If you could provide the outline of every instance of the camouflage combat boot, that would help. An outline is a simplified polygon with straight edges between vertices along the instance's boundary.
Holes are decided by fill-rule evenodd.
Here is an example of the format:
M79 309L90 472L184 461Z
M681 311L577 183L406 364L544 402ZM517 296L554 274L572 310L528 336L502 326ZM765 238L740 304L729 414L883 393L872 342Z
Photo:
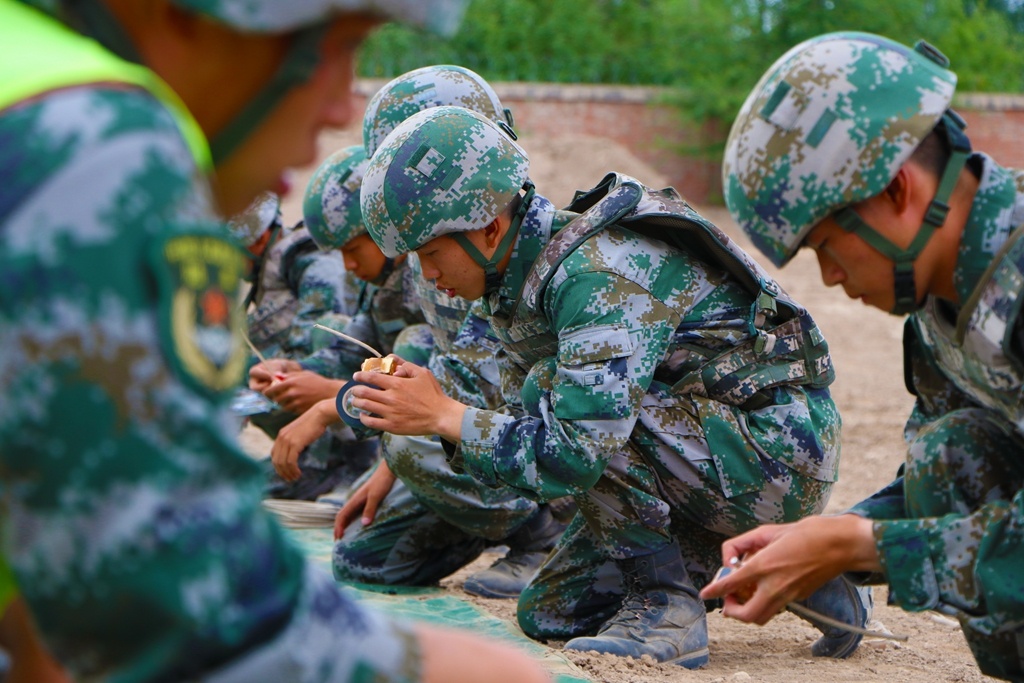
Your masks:
M565 531L567 524L556 519L549 505L540 505L536 514L520 527L503 542L509 547L508 552L489 567L468 577L463 586L467 593L490 598L517 598Z
M873 607L873 600L870 587L856 587L842 575L831 580L810 596L798 604L833 620L861 628L865 628L872 615ZM812 644L812 656L844 659L855 652L863 638L862 634L849 631L825 622L792 608L789 610L816 627L824 635Z
M605 623L595 637L577 637L566 643L565 650L592 651L636 658L647 655L662 663L672 663L691 669L702 667L708 662L707 631L705 608L685 569L677 542L672 542L655 553L616 562L622 571L624 594L622 605L617 613Z

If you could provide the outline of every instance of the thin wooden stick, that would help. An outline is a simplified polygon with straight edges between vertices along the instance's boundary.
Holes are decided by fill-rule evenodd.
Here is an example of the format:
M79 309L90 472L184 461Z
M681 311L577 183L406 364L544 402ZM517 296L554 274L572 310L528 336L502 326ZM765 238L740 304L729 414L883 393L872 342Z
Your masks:
M269 365L267 360L255 346L248 336L243 328L240 328L240 332L243 339L262 364L266 366L269 371ZM279 372L274 372L272 375L271 384L276 381L280 381L285 379L287 376Z
M247 335L244 330L240 330L242 338L259 360L262 364L267 364L267 360L265 358L255 346L252 342Z
M356 344L366 349L379 358L383 358L383 355L372 347L361 341L350 336L315 322L314 327L328 332L348 341Z

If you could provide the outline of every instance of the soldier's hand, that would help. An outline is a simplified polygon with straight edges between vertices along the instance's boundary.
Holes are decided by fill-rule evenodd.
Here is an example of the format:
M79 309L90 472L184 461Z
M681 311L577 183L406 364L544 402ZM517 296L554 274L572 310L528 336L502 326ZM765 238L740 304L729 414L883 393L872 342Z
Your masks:
M360 420L370 428L395 434L417 436L438 435L456 443L461 439L461 420L467 406L445 395L433 374L428 370L409 362L402 362L392 375L370 372L356 372L353 379L373 386L357 386L352 389L352 405L369 413L360 416Z
M298 459L304 449L323 434L329 425L340 420L333 398L319 402L312 408L281 429L274 442L271 453L271 459L275 470L285 481L296 481L302 472L298 466Z
M265 362L258 363L249 369L249 388L262 393L275 382L284 378L288 373L301 371L302 367L295 361L284 359L270 359Z
M267 387L263 393L268 397L287 411L298 414L304 413L321 400L333 399L346 381L329 379L311 371L301 370L289 373Z
M361 522L364 527L372 523L379 505L392 489L397 478L392 472L385 461L381 460L371 476L351 495L346 503L338 512L335 519L334 536L335 540L340 539L346 529L361 512Z
M701 592L702 599L724 597L723 615L748 622L764 625L790 602L805 598L829 580L846 571L872 571L880 569L870 521L851 514L835 516L812 516L791 524L763 526L724 542L722 549L722 566L734 568L728 575L706 586Z

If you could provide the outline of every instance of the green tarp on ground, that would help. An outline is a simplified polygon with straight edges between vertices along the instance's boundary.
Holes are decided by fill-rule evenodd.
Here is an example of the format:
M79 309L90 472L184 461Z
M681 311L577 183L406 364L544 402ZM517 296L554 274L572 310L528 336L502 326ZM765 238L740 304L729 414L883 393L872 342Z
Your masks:
M558 683L591 683L583 673L560 653L526 637L515 625L480 610L466 601L450 595L436 588L402 587L386 587L348 584L348 588L360 601L369 603L392 615L471 631L511 642L540 660ZM315 563L331 572L332 529L290 529L290 533L308 557Z

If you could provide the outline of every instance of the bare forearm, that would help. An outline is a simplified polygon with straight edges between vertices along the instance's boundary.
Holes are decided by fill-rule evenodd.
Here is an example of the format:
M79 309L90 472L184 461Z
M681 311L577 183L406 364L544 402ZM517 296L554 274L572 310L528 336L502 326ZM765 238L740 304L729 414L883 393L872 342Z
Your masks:
M461 442L462 423L467 407L466 405L454 399L445 397L444 405L437 410L437 421L434 428L437 435L452 443L457 443Z

